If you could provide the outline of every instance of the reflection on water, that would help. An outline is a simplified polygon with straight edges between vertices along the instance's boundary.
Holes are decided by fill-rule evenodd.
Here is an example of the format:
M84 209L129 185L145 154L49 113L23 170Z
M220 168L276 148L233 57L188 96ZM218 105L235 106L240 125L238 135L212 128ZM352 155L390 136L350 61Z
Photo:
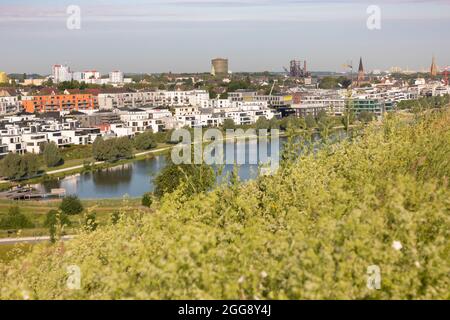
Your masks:
M67 177L63 179L59 180L45 182L36 186L39 191L48 192L53 188L65 188L67 194L75 194L84 199L120 198L126 195L133 197L141 197L145 192L154 191L153 180L161 170L165 167L167 163L165 155L160 155L153 158L144 160L140 160L127 164L94 172L89 172ZM256 178L258 174L258 165L250 164L244 164L239 166L239 175L241 180L245 181ZM236 144L235 149L236 154L245 153L246 162L253 157L258 158L258 152L259 148L257 143L246 143L245 148L239 148ZM219 182L233 171L233 165L225 165L222 172L222 176L217 178ZM267 148L270 157L270 141L267 141ZM228 142L225 147L230 147Z
M132 197L141 197L145 192L154 191L153 180L161 170L165 167L167 163L165 155L159 155L151 159L141 160L132 163L119 166L94 172L84 173L72 176L56 181L49 181L36 186L39 191L48 192L53 188L62 188L66 189L67 194L75 194L84 199L121 198L125 195ZM247 143L245 148L241 148L236 145L234 146L235 154L241 156L245 152L246 164L238 166L240 179L244 181L257 178L258 173L258 165L252 164L248 164L248 159L255 157L262 161L259 157L259 145L256 143ZM219 182L229 175L233 170L234 165L226 165L223 169L221 177L217 177ZM332 140L339 140L343 138L343 133L341 132L334 136ZM271 146L270 141L267 141L267 148L268 156L271 156ZM286 140L281 138L280 145L281 147ZM228 141L225 147L225 153L230 144ZM319 137L316 135L313 140L318 141ZM274 152L280 153L279 149Z
M133 173L133 164L125 164L116 167L105 169L107 170L101 170L92 175L93 183L99 186L115 184L121 185L122 184L129 184L132 179Z

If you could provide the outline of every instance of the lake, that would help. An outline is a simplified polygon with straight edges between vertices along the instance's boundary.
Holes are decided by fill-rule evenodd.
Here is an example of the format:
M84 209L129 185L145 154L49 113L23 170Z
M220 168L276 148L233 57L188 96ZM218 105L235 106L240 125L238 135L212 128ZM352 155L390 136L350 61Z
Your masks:
M35 186L38 191L48 193L54 188L64 188L67 194L76 195L82 199L92 199L121 198L127 195L131 197L139 197L146 193L154 190L153 180L158 174L167 164L166 155L158 155L152 158L143 160L137 160L133 162L106 169L69 176L59 180L48 181ZM258 158L260 145L255 141L247 142L238 150L237 143L234 147L235 154L241 154L245 152L247 162L239 166L239 175L242 181L254 179L258 176L258 165L248 161L251 156ZM218 181L222 180L229 173L233 170L234 165L225 165L222 175L218 177ZM271 143L267 140L267 145L268 155L271 156ZM223 146L233 148L232 142L227 142ZM284 139L282 137L280 144L283 144Z

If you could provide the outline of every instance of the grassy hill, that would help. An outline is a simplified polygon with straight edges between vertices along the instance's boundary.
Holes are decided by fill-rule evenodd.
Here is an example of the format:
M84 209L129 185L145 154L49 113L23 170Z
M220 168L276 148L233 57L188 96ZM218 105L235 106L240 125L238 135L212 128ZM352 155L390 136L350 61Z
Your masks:
M283 166L276 175L247 183L219 187L212 192L188 199L183 196L182 189L154 204L152 213L137 213L124 215L118 224L103 227L94 232L82 234L73 241L35 248L32 253L0 267L0 298L63 299L216 299L419 299L432 298L449 299L450 275L450 188L450 112L446 110L425 114L406 121L391 116L380 126L369 127L359 139L327 147L315 154L307 154ZM81 270L81 290L68 290L66 269L69 265L77 265ZM381 290L367 289L368 267L377 265L381 272Z

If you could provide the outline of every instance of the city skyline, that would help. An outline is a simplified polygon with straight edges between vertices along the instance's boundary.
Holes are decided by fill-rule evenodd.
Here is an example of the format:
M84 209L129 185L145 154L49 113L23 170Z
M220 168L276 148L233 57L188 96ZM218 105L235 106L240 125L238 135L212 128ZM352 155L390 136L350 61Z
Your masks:
M32 73L49 74L51 65L65 62L75 70L96 69L103 73L117 69L127 72L159 73L171 71L175 73L200 72L210 72L210 59L221 56L230 59L230 71L282 71L291 59L307 59L311 71L345 71L341 65L353 59L354 67L362 55L367 72L375 69L386 70L394 66L419 71L429 68L433 54L439 67L450 65L450 44L442 40L442 30L450 29L450 1L376 1L381 10L381 30L368 30L366 23L369 16L365 10L371 3L364 1L341 0L337 1L258 1L254 0L228 1L116 1L114 5L108 5L103 1L55 1L3 0L0 5L0 40L9 45L3 47L0 70L10 73ZM81 30L69 30L66 26L66 7L74 3L81 8Z

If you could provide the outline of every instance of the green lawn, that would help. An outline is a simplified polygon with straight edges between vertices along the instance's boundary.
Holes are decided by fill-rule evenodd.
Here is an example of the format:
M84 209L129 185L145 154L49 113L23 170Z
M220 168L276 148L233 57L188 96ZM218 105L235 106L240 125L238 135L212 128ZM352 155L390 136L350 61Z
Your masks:
M36 228L28 229L24 229L20 231L20 236L24 237L31 236L41 236L48 235L48 230L43 226L44 224L47 212L53 209L58 209L61 200L43 201L17 201L0 199L0 218L8 213L9 209L14 206L19 206L21 213L25 214L34 224ZM105 225L110 222L112 213L119 210L131 212L138 208L143 209L141 205L141 199L125 199L86 200L82 202L86 212L95 212L97 221L101 225ZM76 233L83 220L83 214L70 217L72 224L70 228L66 228L66 233L71 234ZM19 235L8 235L8 230L0 230L0 238L5 238Z

